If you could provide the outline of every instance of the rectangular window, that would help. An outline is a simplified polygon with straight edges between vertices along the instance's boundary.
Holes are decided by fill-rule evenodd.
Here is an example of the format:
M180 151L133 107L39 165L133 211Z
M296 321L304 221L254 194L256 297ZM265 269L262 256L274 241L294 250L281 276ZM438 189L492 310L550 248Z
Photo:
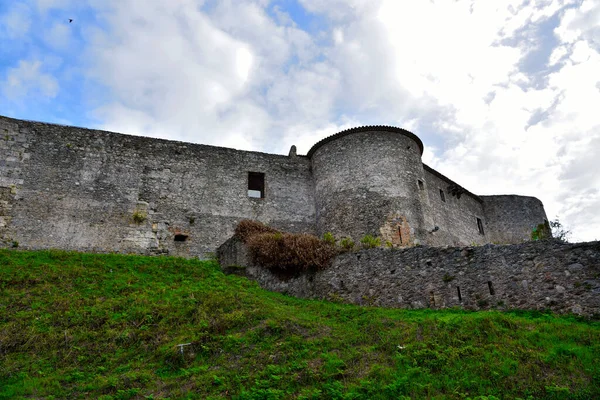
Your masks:
M445 199L445 195L442 189L439 190L440 194L440 197L443 202L447 201Z
M265 174L256 172L248 172L248 197L255 198L265 198Z
M424 190L424 185L423 181L419 180L418 181L418 186L420 190Z
M176 233L174 236L174 241L179 242L183 242L187 241L189 235L181 233Z
M482 220L480 218L476 218L477 220L477 224L479 232L482 235L484 235L484 230Z

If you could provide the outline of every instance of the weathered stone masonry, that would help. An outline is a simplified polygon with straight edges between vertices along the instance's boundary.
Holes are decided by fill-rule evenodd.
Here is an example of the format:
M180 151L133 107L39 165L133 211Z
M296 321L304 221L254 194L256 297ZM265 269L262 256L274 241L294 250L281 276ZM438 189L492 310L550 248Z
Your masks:
M554 240L502 246L489 244L482 246L455 248L418 247L403 249L372 249L342 254L335 258L331 267L322 271L299 274L294 276L283 276L251 263L245 246L236 238L232 238L218 249L219 261L226 272L243 275L258 282L261 287L299 297L332 300L357 304L398 308L438 308L457 307L475 310L484 309L536 309L600 317L600 242L566 244Z
M542 203L535 198L519 196L477 196L421 162L423 144L417 136L403 129L381 126L356 128L338 133L315 144L306 156L283 156L141 137L0 117L0 244L30 248L56 248L91 251L202 256L213 251L232 235L235 225L242 219L254 219L287 231L320 234L331 232L338 238L348 236L357 241L367 233L401 247L423 244L435 246L477 244L494 242L515 243L529 239L531 230L546 219ZM249 196L251 173L258 179L260 188Z

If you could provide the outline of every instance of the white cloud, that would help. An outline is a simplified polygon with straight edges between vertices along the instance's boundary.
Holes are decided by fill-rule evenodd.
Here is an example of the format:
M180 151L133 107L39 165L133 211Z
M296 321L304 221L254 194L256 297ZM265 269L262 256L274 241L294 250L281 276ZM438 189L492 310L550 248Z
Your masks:
M338 28L339 29L334 29L333 34L333 39L335 44L338 45L342 44L344 41L344 37L343 32L342 30Z
M280 26L265 10L262 3L249 1L220 2L207 14L192 0L175 3L156 1L145 2L142 10L137 2L96 3L96 9L109 28L106 32L95 31L88 55L92 68L91 77L101 82L111 90L111 102L98 109L98 115L105 121L104 128L140 134L257 150L280 151L287 146L280 141L296 124L314 120L313 129L330 120L339 78L338 72L326 63L313 62L318 55L317 48L310 36L280 15L276 18L286 24Z
M514 72L522 53L521 49L496 44L503 36L508 34L505 22L510 14L508 10L495 10L496 6L479 3L472 6L465 2L446 3L442 6L427 2L412 2L410 9L403 3L386 1L380 11L378 17L387 31L389 40L400 60L397 65L396 77L411 94L418 97L428 94L445 104L451 104L455 107L469 109L477 104L493 85L506 81L508 76Z
M312 146L322 139L347 129L360 125L360 121L347 119L340 124L329 123L319 129L315 129L311 124L301 125L299 124L288 130L285 142L289 143L288 149L281 149L281 152L289 150L292 144L296 145L298 154L306 154Z
M573 63L580 63L588 61L593 57L597 56L598 53L590 47L589 42L583 40L575 42L572 48L570 59Z
M251 53L247 48L242 47L237 49L236 54L236 64L238 75L244 82L248 79L248 76L250 72L251 66L252 68L253 57Z
M554 48L549 58L548 65L552 66L556 65L559 61L563 60L566 55L567 55L569 51L569 47L566 45L562 45Z
M307 10L313 13L324 14L335 21L360 18L358 17L368 15L374 10L377 10L381 4L381 0L330 0L326 1L318 0L299 0L303 7Z
M107 100L96 111L106 129L230 147L284 153L294 144L302 155L319 139L347 128L365 124L394 124L414 131L426 143L423 159L474 192L484 194L513 193L538 196L545 203L550 219L557 215L575 231L574 240L593 239L592 227L600 224L599 178L591 172L600 152L598 105L600 101L599 4L595 1L564 0L485 2L465 1L439 2L376 0L300 0L301 5L330 24L312 35L300 29L282 5L272 8L268 0L222 0L203 9L203 1L88 0L106 30L93 26L81 27L86 39L88 77L108 89ZM58 83L38 64L29 61L7 75L2 90L15 96L37 90L49 96L57 93ZM72 39L62 25L56 25L52 41L58 50L70 49ZM553 16L560 21L554 32L557 42L552 49L543 35ZM40 11L67 5L66 0L37 0ZM524 60L545 53L536 71L523 67ZM36 84L29 84L28 72Z
M45 11L54 8L65 7L69 1L70 0L37 0L37 5L40 10Z
M281 79L271 85L266 95L266 100L275 114L286 120L292 120L300 124L306 121L327 121L332 117L331 111L336 92L339 86L339 74L337 70L331 68L328 64L318 63L308 68L299 68L293 67L286 76L282 76Z
M198 10L192 1L179 2L176 7L165 2L144 2L143 12L139 13L136 2L113 2L100 8L110 28L109 34L101 34L95 39L89 55L94 65L93 76L111 88L113 101L101 110L107 126L117 127L126 119L130 129L136 133L214 143L219 136L227 133L224 129L223 119L237 118L235 107L246 90L246 81L252 74L253 55L251 47L216 28L210 19ZM194 127L204 127L199 133Z
M71 43L71 39L72 31L71 27L65 22L60 22L54 24L46 30L44 37L44 41L52 48L58 50L64 50L68 49Z
M9 39L22 39L27 35L30 30L32 16L30 7L24 3L14 3L5 14L0 15L0 39L4 36Z
M9 98L13 99L17 101L21 101L28 96L43 96L51 99L57 95L59 88L58 82L51 74L41 71L42 63L39 61L29 61L21 60L18 66L13 68L8 69L5 79L1 82L0 86L4 95Z
M562 42L568 43L572 43L582 38L590 42L594 42L597 49L600 45L600 3L594 0L583 0L579 8L571 8L565 11L560 26L556 28L555 32Z
M351 47L346 38L344 45L356 51L341 58L350 64L357 61L351 72L356 75L372 59L381 64L371 78L359 77L365 94L367 82L372 90L361 98L361 104L372 102L381 106L385 101L375 102L372 97L384 99L394 96L402 103L416 105L420 120L432 119L445 146L435 153L427 150L423 158L475 192L484 194L515 193L538 196L545 202L549 215L560 214L567 225L578 224L577 216L583 214L594 227L600 225L600 205L588 188L600 188L600 181L575 172L588 164L582 161L577 149L585 149L596 158L600 152L600 142L583 143L599 135L600 118L596 110L600 93L593 83L600 81L600 66L597 61L598 53L589 39L596 30L587 18L583 21L575 18L591 11L567 10L557 31L567 39L560 41L549 62L556 65L560 60L570 60L548 78L548 87L534 86L528 71L520 70L520 63L527 54L540 48L531 24L543 22L560 10L560 2L550 2L544 7L520 1L501 7L493 3L455 2L451 3L413 2L409 6L404 2L385 1L377 16L387 34L378 37L367 34ZM366 32L376 32L380 28L366 18L348 26L344 33L345 39L353 29L359 37ZM589 230L576 229L574 239L593 239ZM531 30L522 42L514 41L517 33L526 29ZM367 57L368 48L382 48L377 57ZM382 76L393 94L388 94L378 80ZM403 111L409 115L414 112L408 104ZM566 174L573 177L568 182L561 179ZM388 113L396 107L389 105L384 108ZM446 111L435 118L441 106ZM356 92L351 98L360 98Z

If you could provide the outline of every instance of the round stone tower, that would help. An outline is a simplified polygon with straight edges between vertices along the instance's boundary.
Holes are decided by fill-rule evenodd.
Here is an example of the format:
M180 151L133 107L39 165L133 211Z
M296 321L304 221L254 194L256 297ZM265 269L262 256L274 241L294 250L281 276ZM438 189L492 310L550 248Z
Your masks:
M358 241L367 234L377 236L398 246L407 246L425 242L427 227L433 224L428 219L425 212L428 202L419 186L424 184L424 172L421 159L423 144L417 136L403 129L385 126L366 126L347 130L329 137L315 144L306 155L311 158L315 189L317 228L319 235L329 231L339 238L348 237Z

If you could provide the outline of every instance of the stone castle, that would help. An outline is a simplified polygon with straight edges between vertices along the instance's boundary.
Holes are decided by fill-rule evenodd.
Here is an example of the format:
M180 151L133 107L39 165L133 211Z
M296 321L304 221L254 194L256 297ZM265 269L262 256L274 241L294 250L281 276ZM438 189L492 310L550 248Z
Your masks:
M316 143L305 156L296 155L295 147L285 156L133 136L94 130L0 117L0 240L4 247L16 246L33 249L51 248L103 252L123 252L203 257L228 240L240 219L255 219L282 230L320 235L331 231L337 238L349 237L357 241L366 234L377 236L399 248L416 245L447 246L495 243L519 243L529 240L532 229L546 221L543 205L537 198L512 195L478 196L421 162L423 144L417 136L403 129L385 126L369 126L345 130Z
M553 241L529 242L532 230L547 220L542 204L537 198L511 195L477 196L421 162L423 145L417 136L405 130L383 126L361 127L340 132L315 144L305 156L297 155L294 147L284 156L148 138L0 117L0 246L33 249L54 248L79 251L177 255L187 257L207 257L217 249L220 265L257 281L264 288L298 296L389 307L494 309L527 308L598 316L600 308L600 243L566 244ZM323 234L328 232L357 241L368 234L382 238L396 249L382 248L339 254L328 269L281 279L267 269L252 264L243 245L232 236L237 223L243 219L259 220L283 231ZM489 243L521 243L499 247Z

